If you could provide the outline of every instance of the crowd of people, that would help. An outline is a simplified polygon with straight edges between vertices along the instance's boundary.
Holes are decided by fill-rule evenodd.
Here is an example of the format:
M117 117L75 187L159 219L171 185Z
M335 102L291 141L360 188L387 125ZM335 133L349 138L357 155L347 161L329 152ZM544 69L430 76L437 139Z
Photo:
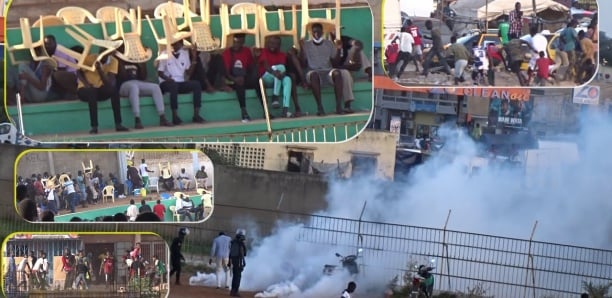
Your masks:
M303 114L298 99L297 86L310 89L316 101L318 115L325 115L321 96L321 88L330 84L334 89L337 114L352 113L351 102L355 99L353 95L353 77L365 74L371 78L371 63L363 52L363 42L348 37L325 39L322 24L314 24L311 28L311 40L300 40L299 51L294 46L286 52L281 51L281 36L268 36L263 48L253 48L245 46L245 34L234 34L230 47L212 52L199 52L194 48L185 48L183 39L177 40L171 46L171 53L162 52L155 63L158 83L146 81L149 76L146 63L133 63L122 59L123 46L103 57L93 53L86 58L85 64L94 65L96 70L75 69L65 64L61 60L75 60L59 50L55 35L44 36L44 49L38 48L39 54L62 59L35 61L9 68L7 83L9 94L19 92L23 102L47 102L60 99L79 99L89 104L90 134L98 134L98 102L110 99L116 131L126 131L120 109L120 97L127 97L131 104L135 129L143 129L140 111L140 98L147 95L153 98L161 126L181 125L184 121L179 117L178 94L192 94L193 123L204 123L206 95L217 91L234 92L239 105L242 122L249 122L252 118L246 108L246 89L254 89L259 99L263 98L257 81L261 78L266 87L273 88L270 107L281 110L280 117L299 117ZM167 119L163 94L169 93L171 119ZM76 52L83 49L75 46ZM294 112L290 112L292 102Z
M54 221L56 216L63 210L69 213L75 213L77 209L100 204L104 188L110 185L114 186L114 195L117 199L133 196L130 200L130 206L125 212L96 218L95 221L164 221L166 208L159 199L152 209L143 198L139 206L135 206L136 196L135 190L148 187L149 181L149 174L155 172L147 166L144 158L138 168L128 161L127 170L127 180L122 184L114 174L109 173L106 180L98 164L92 171L78 171L76 179L69 173L51 175L47 172L40 174L33 174L28 178L18 177L16 189L18 210L22 217L29 221ZM172 175L159 177L161 188L170 191L175 190L174 181L178 181L177 185L179 191L189 191L192 180L205 189L208 177L205 166L201 166L192 179L183 168L176 178ZM204 208L202 203L195 207L189 196L185 194L184 198L177 198L177 212L191 220L199 220L204 218ZM70 221L86 221L76 215Z
M593 77L598 62L597 53L598 48L597 15L596 13L586 30L576 31L578 22L573 19L568 21L566 27L558 33L558 42L553 44L555 57L549 57L549 37L539 31L540 24L536 23L529 25L528 35L523 35L523 15L520 2L515 2L515 9L501 18L497 32L500 42L486 42L482 44L475 42L469 45L458 43L458 36L454 35L450 37L450 45L443 44L440 29L434 28L431 20L425 21L425 27L431 32L430 36L423 35L418 27L408 20L401 32L385 49L388 75L396 81L400 80L409 62L413 61L418 74L420 63L423 68L421 75L426 76L435 57L446 75L452 75L455 86L465 82L466 69L471 65L471 76L473 84L495 86L495 72L506 71L516 76L521 86L556 84L562 81L571 81L579 85L586 83ZM423 38L432 40L432 47L424 54L422 49L423 45ZM454 61L453 72L447 60L452 57ZM523 45L529 49L529 56L524 52ZM524 66L526 62L528 66L526 70Z
M40 174L33 174L28 178L18 177L16 189L18 209L23 218L29 221L52 221L55 216L59 215L61 210L64 210L71 213L75 213L78 206L85 208L90 205L95 205L99 204L103 189L107 185L118 185L118 179L110 172L106 180L97 164L93 171L84 172L79 170L75 179L71 173L64 173L51 175L47 172Z
M147 258L142 255L140 243L137 243L121 257L120 264L111 251L107 250L97 258L100 262L96 273L94 269L94 259L91 252L86 253L82 250L78 250L75 255L68 247L62 251L60 270L64 275L64 282L60 285L60 290L68 291L77 290L89 290L94 282L103 283L106 290L114 289L116 284L124 281L117 281L118 270L126 270L126 284L136 277L151 279L148 286L154 287L167 281L166 274L167 274L166 265L162 258L156 255L152 255ZM51 290L51 283L49 279L50 264L45 251L37 252L33 250L29 254L22 257L19 263L15 263L15 254L12 250L8 254L7 281L6 289L11 293L20 292L26 292L32 290ZM55 276L56 279L61 277Z

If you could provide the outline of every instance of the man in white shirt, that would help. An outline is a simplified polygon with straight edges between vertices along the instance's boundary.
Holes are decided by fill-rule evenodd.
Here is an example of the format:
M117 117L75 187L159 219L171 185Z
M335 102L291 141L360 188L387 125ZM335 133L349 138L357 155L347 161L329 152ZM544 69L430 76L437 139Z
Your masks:
M32 266L33 273L36 278L38 286L43 289L47 287L48 285L46 280L46 276L48 272L48 261L46 257L46 253L42 250L39 257L36 261L33 267Z
M189 177L186 173L186 171L183 167L180 172L177 179L179 187L179 188L182 192L184 190L189 190L191 182L190 178Z
M543 34L537 32L537 27L530 27L530 35L523 38L529 45L533 51L531 54L531 58L529 62L530 77L531 77L531 73L535 70L536 64L537 59L540 58L539 55L540 52L544 52L546 58L548 58L547 49L548 42L546 38ZM549 72L553 71L555 66L549 66Z
M216 266L217 289L221 288L221 276L222 272L225 272L225 288L229 288L231 279L230 277L229 262L230 245L231 245L232 238L228 236L223 232L220 232L216 238L214 239L211 251L211 257L209 260L209 265L212 264L214 258Z
M347 287L342 293L341 298L351 298L351 293L353 293L355 291L356 287L356 283L352 281L350 282L349 282Z
M130 204L128 207L126 212L126 216L128 217L130 222L134 222L139 213L139 209L135 204L134 198L130 200Z
M399 44L400 50L397 62L400 68L397 74L396 80L398 80L402 75L406 67L411 60L414 61L417 73L419 70L417 60L412 56L413 49L414 39L411 33L409 33L407 27L403 27L399 36Z
M193 203L190 199L189 196L185 196L181 195L181 197L176 199L176 211L178 214L186 216L189 220L189 221L193 221L193 216L192 218L191 212L193 208Z
M51 184L49 188L47 190L47 210L51 211L55 215L59 215L56 199L55 190L55 185Z
M139 166L141 178L142 178L143 186L145 188L147 188L149 183L149 174L147 173L153 173L154 171L148 169L148 165L146 164L145 159L141 159L141 165Z
M158 67L158 75L162 92L170 92L170 101L172 112L173 124L180 125L182 122L178 115L178 93L193 93L193 100L194 112L192 120L196 123L202 123L206 120L199 115L202 101L201 96L202 92L200 82L193 80L188 80L191 76L195 68L197 61L197 52L195 48L191 51L183 50L183 39L172 44L173 53L162 52L160 56L165 58L160 60Z
M26 256L27 257L23 257L17 266L17 275L20 282L17 287L17 288L24 289L29 289L28 286L28 272L32 272L32 270L28 261L28 257Z

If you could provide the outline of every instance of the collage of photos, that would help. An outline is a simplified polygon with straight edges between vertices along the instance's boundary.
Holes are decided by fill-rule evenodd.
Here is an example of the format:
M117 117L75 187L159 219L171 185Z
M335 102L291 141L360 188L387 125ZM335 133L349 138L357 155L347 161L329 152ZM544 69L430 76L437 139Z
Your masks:
M261 0L83 1L12 0L3 2L3 109L0 114L0 187L6 195L0 202L0 286L3 297L82 297L421 298L612 297L612 159L608 158L612 137L612 24L604 15L612 6L608 0Z

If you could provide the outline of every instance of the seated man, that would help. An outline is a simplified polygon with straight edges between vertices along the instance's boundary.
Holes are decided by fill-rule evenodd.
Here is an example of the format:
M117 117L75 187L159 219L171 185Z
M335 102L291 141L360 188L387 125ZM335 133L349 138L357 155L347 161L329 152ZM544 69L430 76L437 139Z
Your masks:
M193 216L192 218L191 212L194 212L193 202L190 200L189 196L185 196L181 195L181 197L176 199L176 211L178 214L186 216L189 220L189 221L193 221Z
M317 115L321 116L325 115L324 109L321 100L321 87L327 77L327 81L334 86L336 101L336 114L352 113L351 107L351 103L354 99L352 88L353 86L353 78L348 70L340 68L340 64L342 51L342 43L338 40L335 45L332 41L323 38L323 28L321 24L317 23L312 26L312 39L308 41L300 40L301 55L302 65L306 65L306 72L305 79L312 89L312 93L315 98L318 109ZM344 109L341 107L344 100Z
M161 53L166 58L160 60L158 67L158 75L162 92L170 92L170 103L172 111L172 123L179 126L182 122L178 115L178 93L193 93L193 100L194 112L192 121L196 123L203 123L205 120L199 114L202 102L201 93L202 90L199 82L186 79L191 77L197 63L195 50L189 51L183 48L183 40L179 40L172 44L173 53Z
M101 59L102 62L96 60L99 56L95 54L92 54L85 58L85 64L90 65L95 61L95 71L81 70L78 71L78 89L77 94L80 100L87 102L89 106L90 122L91 127L90 134L98 134L98 101L102 101L110 98L112 107L116 132L127 131L129 130L121 124L122 120L121 116L120 99L115 79L118 71L118 60L109 54Z
M161 175L158 180L167 191L170 191L174 189L174 178L170 173L169 167L162 167L160 164L161 174Z
M20 93L22 102L40 103L58 99L58 95L51 90L52 75L56 69L56 63L51 59L39 61L32 61L29 63L21 63L16 67L12 67L8 68L8 73L7 86L9 93L16 94L16 91ZM42 48L38 47L36 51L39 55L43 55Z
M197 171L195 177L197 181L198 186L201 188L207 189L206 188L206 182L208 177L206 172L205 170L205 166L201 166L201 169Z
M359 71L366 74L368 76L368 80L371 81L372 79L372 66L370 61L363 51L363 44L360 40L354 39L348 36L342 36L341 39L343 44L343 48L341 61L344 68L352 72L357 72ZM333 34L331 38L336 38ZM414 62L417 63L415 58Z
M189 190L189 189L191 182L191 181L184 168L182 168L180 173L179 174L177 179L179 187L179 188L181 191L185 190Z
M234 90L226 84L226 71L221 53L222 52L217 51L215 52L199 52L197 56L197 63L194 71L190 79L192 80L199 81L202 89L208 93L212 93L218 90L229 92Z
M233 43L231 47L225 49L222 54L225 70L226 79L230 81L233 88L235 90L241 111L242 122L245 123L250 121L251 119L246 109L246 89L250 89L257 88L253 56L251 51L248 47L244 47L245 35L243 34L235 34L233 38Z
M135 129L144 129L140 117L140 96L152 96L159 116L160 126L173 126L167 120L165 116L164 98L159 85L151 82L146 82L147 72L146 63L140 63L138 64L118 59L119 63L118 70L118 77L119 93L121 96L128 97L131 105L135 120Z
M288 111L290 100L292 98L295 106L295 116L298 117L302 114L297 97L297 89L295 85L295 78L286 72L287 55L280 51L281 41L280 36L271 36L266 39L266 46L257 54L258 75L263 81L265 87L273 87L272 107L277 109L280 105L278 99L282 88L282 117L290 117L291 115ZM261 89L257 88L258 93L261 93ZM258 95L263 98L261 94Z
M57 70L53 72L51 90L58 94L61 99L77 99L77 70L58 61L55 57L59 57L65 60L72 61L76 64L77 62L75 59L62 52L56 50L57 48L57 44L54 35L47 35L44 39L44 46L48 55L54 58L57 63ZM73 46L73 50L81 50L76 52L82 52L82 49L76 49Z

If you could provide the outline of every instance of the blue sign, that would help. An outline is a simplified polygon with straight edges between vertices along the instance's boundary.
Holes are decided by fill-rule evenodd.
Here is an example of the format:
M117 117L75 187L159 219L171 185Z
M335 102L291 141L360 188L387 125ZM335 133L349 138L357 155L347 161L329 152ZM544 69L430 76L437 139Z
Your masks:
M410 103L410 110L413 112L419 112L417 111L423 112L427 112L436 113L437 109L437 105L435 102L431 101L424 101L412 100Z

